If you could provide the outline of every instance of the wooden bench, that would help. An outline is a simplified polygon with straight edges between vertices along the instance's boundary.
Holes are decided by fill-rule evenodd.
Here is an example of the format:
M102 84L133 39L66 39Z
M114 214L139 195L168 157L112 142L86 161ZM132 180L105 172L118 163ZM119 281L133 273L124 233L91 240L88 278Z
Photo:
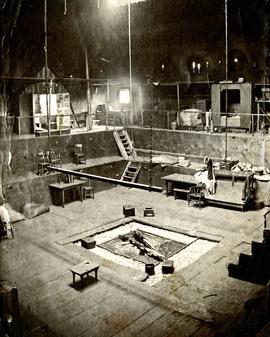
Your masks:
M189 189L175 188L173 188L174 199L176 199L177 195L178 194L182 194L182 195L184 194L185 195L185 199L187 199L187 195L189 191Z
M174 193L174 189L178 189L178 192L181 192L181 190L185 191L186 189L188 193L188 191L191 186L195 186L197 183L193 176L180 174L176 173L175 173L168 175L160 178L165 181L166 185L166 195L169 196L173 191Z
M68 269L72 272L73 278L73 285L75 285L75 275L78 275L81 279L81 286L83 286L85 275L88 279L90 273L93 272L95 272L95 277L96 281L98 279L97 277L99 266L99 264L88 261L84 261L84 262L78 264Z
M241 200L239 203L226 201L212 199L206 198L206 205L213 206L215 206L223 208L239 210L243 212L247 210L248 208L247 204L245 202L241 202Z

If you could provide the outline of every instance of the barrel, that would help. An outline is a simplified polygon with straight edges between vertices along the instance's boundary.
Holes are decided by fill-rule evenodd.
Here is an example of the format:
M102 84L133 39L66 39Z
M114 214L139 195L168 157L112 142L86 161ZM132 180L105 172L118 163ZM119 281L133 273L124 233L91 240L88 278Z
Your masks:
M153 275L155 274L155 270L154 267L155 267L153 263L149 263L145 265L145 272L149 275Z

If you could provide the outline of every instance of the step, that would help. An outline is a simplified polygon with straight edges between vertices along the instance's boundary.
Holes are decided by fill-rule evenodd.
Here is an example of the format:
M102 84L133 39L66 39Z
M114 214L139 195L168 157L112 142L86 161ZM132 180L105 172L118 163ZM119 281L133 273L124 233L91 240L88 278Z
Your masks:
M270 229L264 229L263 232L263 238L265 239L269 239L270 237Z
M135 172L138 168L138 166L132 166L130 165L129 164L128 169L135 170Z
M270 251L270 230L268 229L264 229L263 234L263 239L264 237L263 243L265 247L265 249Z
M265 248L263 243L255 241L251 241L251 252L255 259L259 258L263 256L265 252Z
M133 175L138 171L136 170L129 170L129 167L126 171L126 172L131 174Z
M242 266L229 263L228 266L228 271L229 277L232 277L241 280L258 284L265 285L268 281L268 277L259 272L255 272L252 270L244 268Z
M238 261L239 266L241 266L245 268L247 267L248 268L252 268L253 263L253 259L251 255L246 254L242 253L240 253L239 256L239 263Z
M242 279L243 277L243 268L241 266L231 263L229 263L228 266L228 271L229 277L237 278L238 279Z

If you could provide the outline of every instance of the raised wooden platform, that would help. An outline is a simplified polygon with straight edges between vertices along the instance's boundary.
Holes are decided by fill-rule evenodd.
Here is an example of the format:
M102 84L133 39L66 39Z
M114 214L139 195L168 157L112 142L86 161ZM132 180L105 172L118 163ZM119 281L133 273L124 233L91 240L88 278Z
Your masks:
M238 210L244 211L249 208L249 200L242 200L244 185L247 176L242 174L234 177L229 171L226 176L226 177L222 174L217 176L219 177L216 181L216 193L212 195L208 195L205 199L206 201L206 205L219 207ZM166 185L167 195L173 193L175 199L178 197L186 200L188 191L190 187L196 184L194 177L190 175L172 174L161 178L166 181Z

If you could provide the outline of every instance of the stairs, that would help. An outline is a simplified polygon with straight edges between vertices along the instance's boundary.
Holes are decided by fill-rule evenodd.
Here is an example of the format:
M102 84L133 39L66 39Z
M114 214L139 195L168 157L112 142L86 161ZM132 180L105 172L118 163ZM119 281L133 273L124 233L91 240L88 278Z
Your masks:
M137 157L135 150L132 143L126 130L122 129L120 130L115 130L114 133L114 137L121 154L123 158L124 158L127 160L132 159L136 159Z
M129 161L124 171L120 180L125 181L131 182L135 182L140 170L141 166L141 164L139 163Z
M265 285L269 281L270 277L270 267L269 269L270 261L270 229L264 229L263 234L263 241L261 242L251 241L251 255L247 254L240 253L239 258L238 264L229 263L228 268L230 278L231 277L247 281L254 283Z

